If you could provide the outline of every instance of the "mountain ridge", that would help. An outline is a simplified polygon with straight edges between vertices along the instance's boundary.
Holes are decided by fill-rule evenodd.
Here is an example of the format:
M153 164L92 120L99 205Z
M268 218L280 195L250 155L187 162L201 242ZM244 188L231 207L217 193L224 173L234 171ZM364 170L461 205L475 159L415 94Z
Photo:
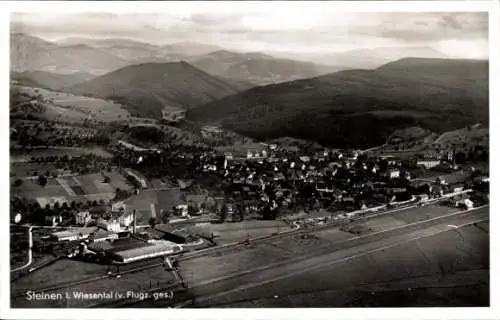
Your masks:
M156 63L146 63L124 67L86 82L74 86L69 89L73 94L90 95L113 100L129 106L132 112L144 116L150 116L161 119L161 111L165 106L183 109L188 109L239 92L241 88L196 68L185 61L178 62Z
M463 127L472 123L488 121L488 62L463 60L451 61L444 59L409 58L400 60L379 69L369 69L347 70L312 78L257 87L187 111L187 119L204 123L218 123L229 129L254 138L265 140L286 136L308 140L314 140L322 144L344 147L360 147L377 145L384 143L386 135L400 128L418 126L438 132ZM429 67L425 68L418 64L419 61L428 63Z

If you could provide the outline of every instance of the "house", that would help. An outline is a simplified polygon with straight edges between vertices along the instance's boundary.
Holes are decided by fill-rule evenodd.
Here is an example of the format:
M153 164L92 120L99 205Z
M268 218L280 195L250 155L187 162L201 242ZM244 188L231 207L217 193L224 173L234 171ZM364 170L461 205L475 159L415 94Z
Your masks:
M110 231L116 232L120 232L121 230L120 222L119 221L115 219L109 220L105 220L101 218L100 217L97 221L97 226L105 230Z
M121 201L113 203L111 207L111 211L116 212L120 211L120 210L125 208L126 206L124 202L125 201Z
M468 210L472 209L474 207L474 203L469 199L462 199L456 203L456 206L460 206L463 207Z
M91 215L89 211L82 211L75 213L75 224L83 226L90 222L91 218Z
M201 214L205 213L205 212L207 205L207 201L209 201L208 197L206 195L200 194L192 194L190 195L186 195L186 201L189 209L189 207L190 207L194 209L197 213Z
M387 170L386 176L392 179L395 178L399 178L400 176L400 170L397 168L391 168Z
M426 194L422 194L418 196L419 199L423 201L425 201L429 199L429 196Z
M21 213L17 213L14 218L14 223L16 223L16 224L20 222L22 218L22 217Z
M45 222L50 225L53 226L55 226L62 222L63 220L61 215L47 215L45 218Z
M133 212L130 210L125 210L118 216L118 220L121 226L124 227L128 227L133 223L134 217Z
M187 217L188 215L188 205L186 204L180 204L175 207L178 212L179 212L182 217Z

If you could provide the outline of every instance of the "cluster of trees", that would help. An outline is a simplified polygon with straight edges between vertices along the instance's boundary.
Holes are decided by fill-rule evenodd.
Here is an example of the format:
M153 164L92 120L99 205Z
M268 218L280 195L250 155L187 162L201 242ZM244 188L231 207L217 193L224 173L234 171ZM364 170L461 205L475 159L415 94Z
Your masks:
M57 121L51 121L40 119L36 119L37 123L14 123L15 132L11 135L11 140L15 141L20 145L25 147L36 146L71 146L76 147L94 145L109 145L110 139L113 129L108 127L99 127L96 123L96 128L88 128L89 124L83 124L69 126L66 124L61 124Z
M14 197L11 199L10 206L11 214L21 213L23 222L27 222L41 225L45 224L45 217L52 215L61 215L65 219L73 218L73 213L82 210L88 210L100 206L105 206L106 202L102 199L98 201L97 200L77 201L65 202L63 203L55 202L52 206L48 204L42 207L40 205L36 200L23 197Z

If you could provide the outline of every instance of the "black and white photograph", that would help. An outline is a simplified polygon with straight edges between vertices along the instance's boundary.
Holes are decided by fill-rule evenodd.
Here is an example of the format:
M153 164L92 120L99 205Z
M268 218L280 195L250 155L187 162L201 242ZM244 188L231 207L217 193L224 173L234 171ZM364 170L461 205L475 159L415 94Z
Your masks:
M362 11L345 10L331 2L171 2L149 11L121 11L122 2L108 2L104 9L72 10L63 2L8 12L8 82L3 90L8 105L9 147L2 147L10 180L3 182L6 204L2 225L10 225L1 238L7 248L1 267L8 269L3 297L10 310L44 309L38 314L55 309L130 309L389 308L491 308L490 251L490 97L492 45L491 19L498 21L487 4L482 9L449 10L379 10L367 2L358 2Z

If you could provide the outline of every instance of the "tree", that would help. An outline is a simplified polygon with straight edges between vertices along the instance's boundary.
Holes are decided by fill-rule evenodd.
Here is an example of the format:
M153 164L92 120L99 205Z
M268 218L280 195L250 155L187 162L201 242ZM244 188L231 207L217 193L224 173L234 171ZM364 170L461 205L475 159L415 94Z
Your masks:
M156 218L152 217L149 219L149 224L153 229L157 223Z
M455 156L455 162L458 164L464 164L466 160L466 154L463 152L457 152Z
M111 181L110 177L109 176L105 176L104 179L104 183L110 183Z
M38 178L38 182L43 188L47 183L47 178L45 176L41 175Z
M188 214L191 215L195 215L197 212L196 208L192 205L189 205L188 208Z
M23 181L20 179L16 179L14 182L13 186L16 187L18 187L22 185Z
M228 214L227 206L228 205L224 204L221 209L217 212L219 219L220 222L225 222L226 219Z
M166 210L161 209L163 210L160 211L160 215L162 223L166 224L167 223L168 223L170 215L170 211Z
M201 202L200 209L204 211L207 209L207 205L204 201L202 204Z

